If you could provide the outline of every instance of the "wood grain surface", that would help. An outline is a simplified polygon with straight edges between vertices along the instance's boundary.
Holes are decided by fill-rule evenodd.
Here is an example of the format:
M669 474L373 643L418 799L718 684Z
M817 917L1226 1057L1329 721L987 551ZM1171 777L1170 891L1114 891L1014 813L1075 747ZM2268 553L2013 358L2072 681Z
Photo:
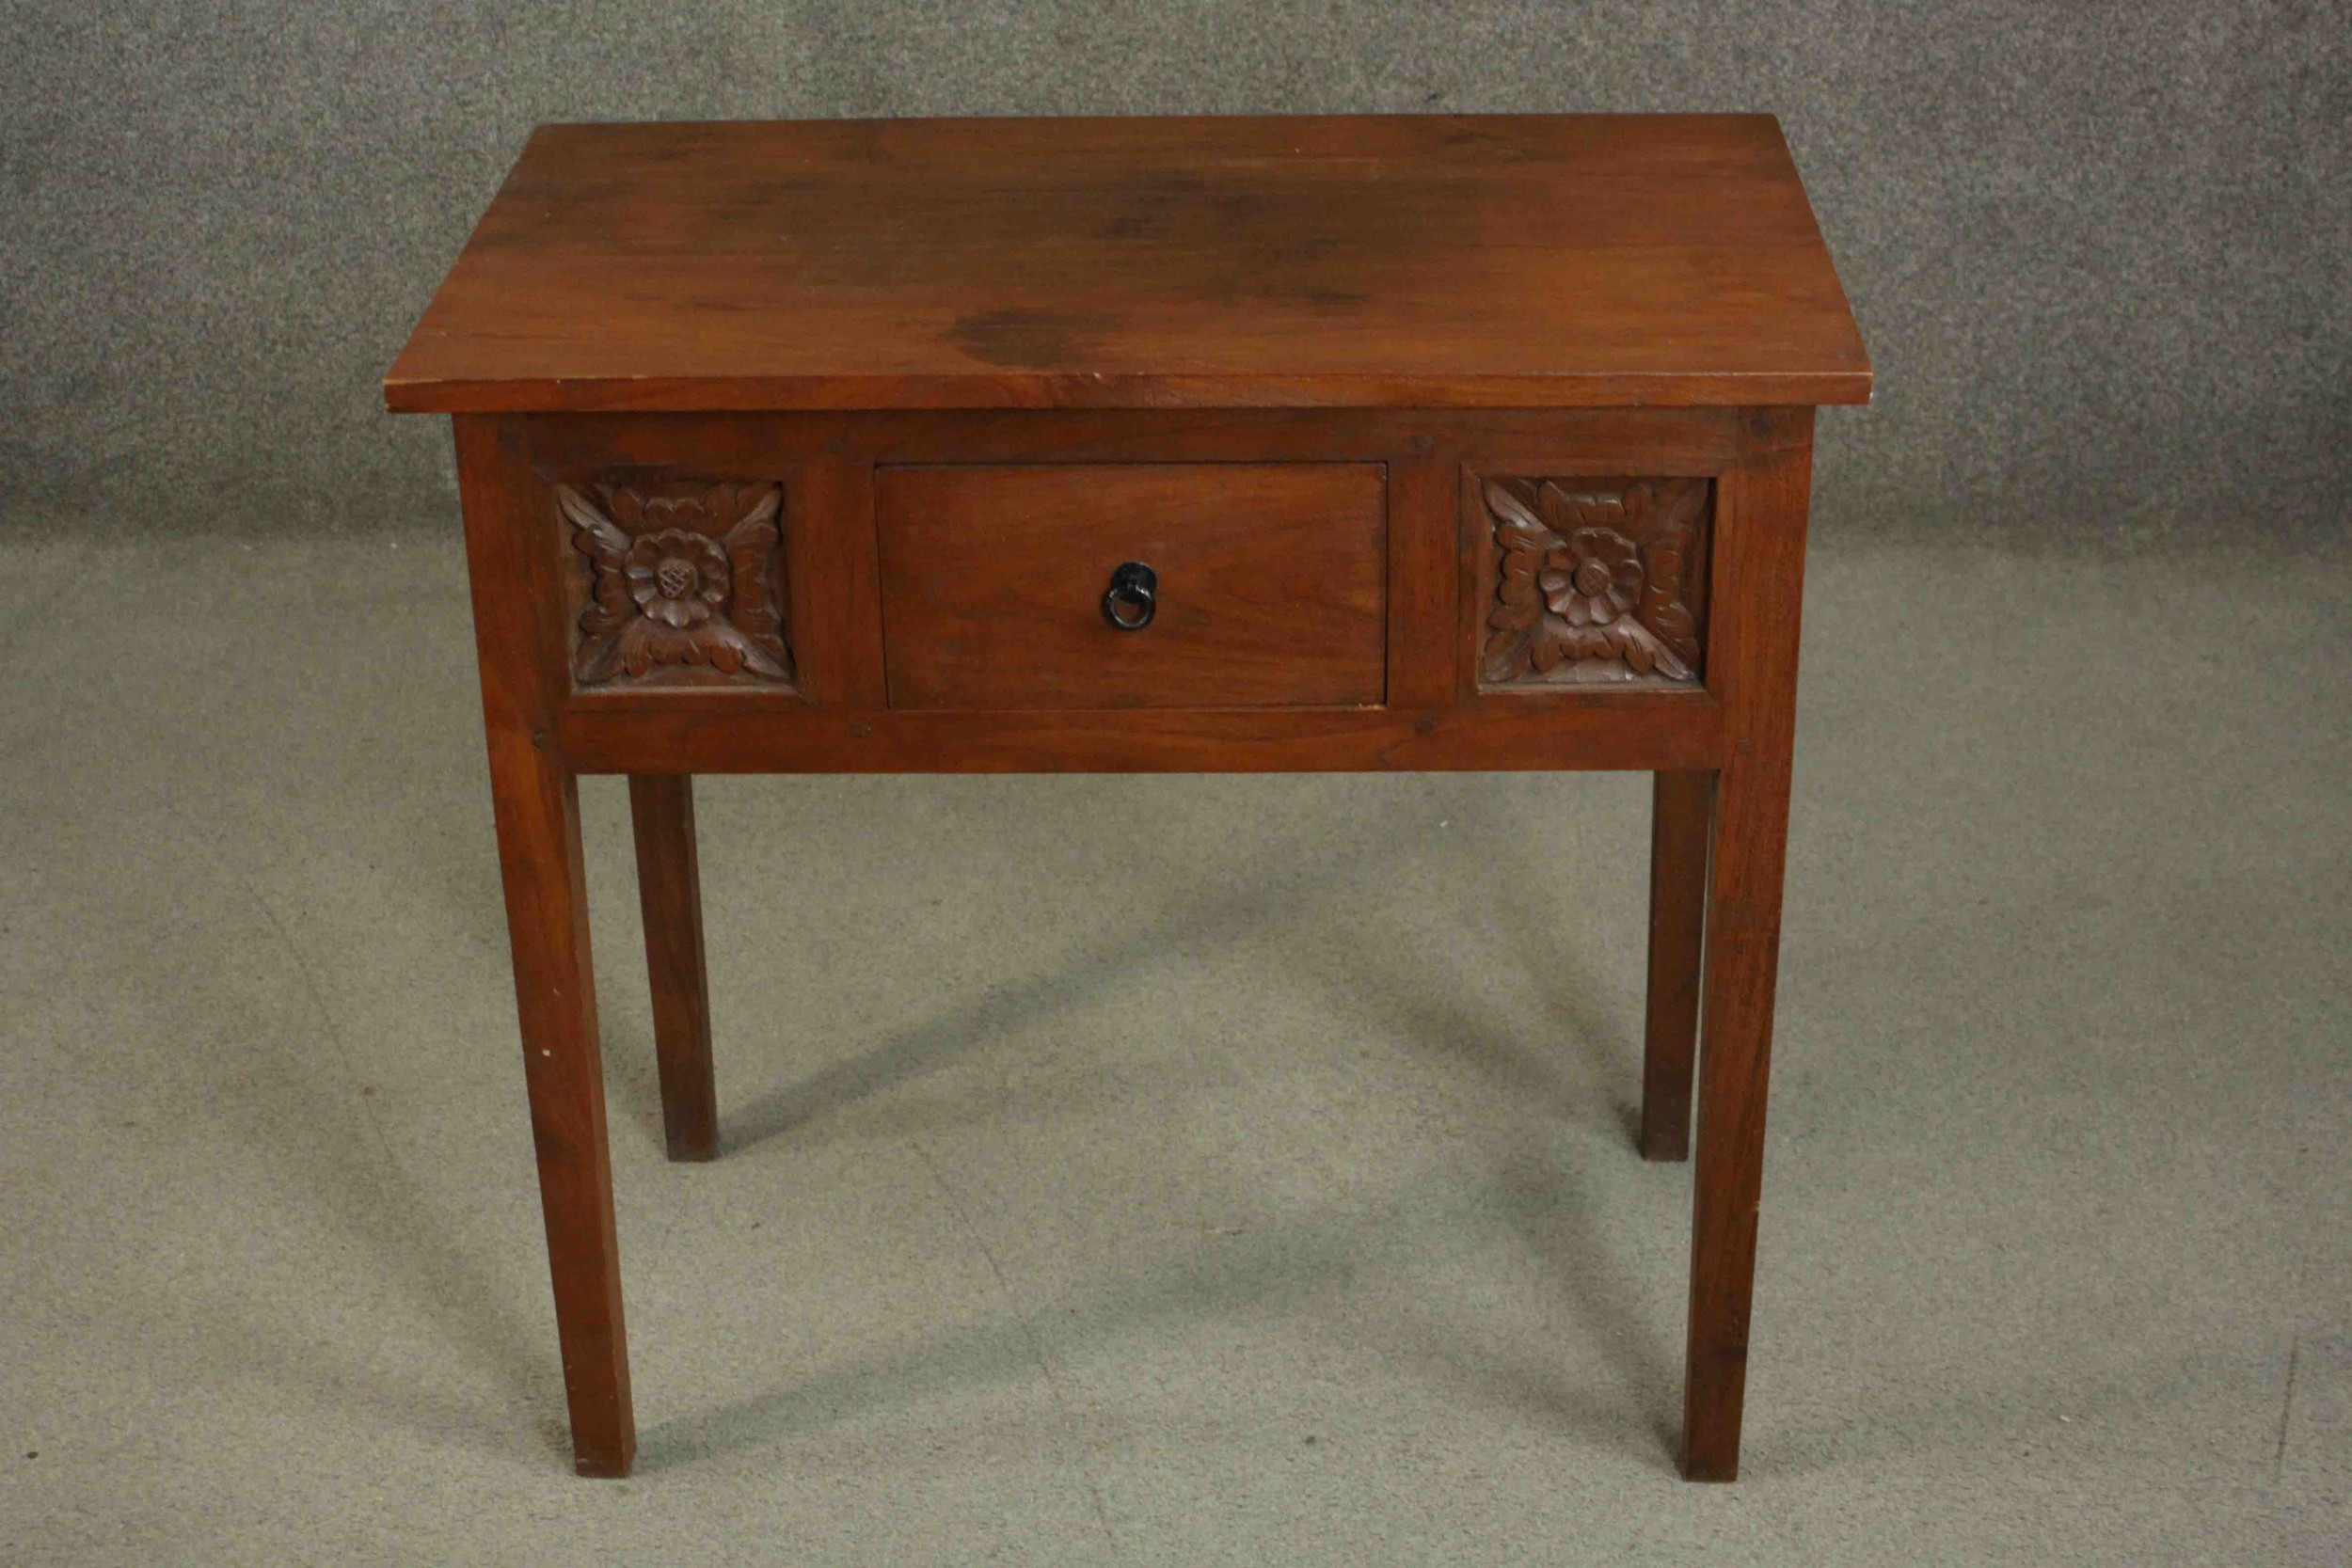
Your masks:
M1280 405L1522 406L1854 403L1867 400L1870 368L1779 126L1768 116L1424 117L985 119L543 125L534 134L385 381L388 405L398 411Z

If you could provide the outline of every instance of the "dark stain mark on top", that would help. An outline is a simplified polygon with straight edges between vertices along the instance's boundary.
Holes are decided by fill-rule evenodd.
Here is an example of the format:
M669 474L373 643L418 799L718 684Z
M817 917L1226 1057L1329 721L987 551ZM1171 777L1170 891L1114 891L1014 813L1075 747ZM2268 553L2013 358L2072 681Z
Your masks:
M1089 352L1090 339L1107 324L1099 316L1025 308L1009 308L959 318L946 336L966 355L984 363L1008 368L1041 370L1068 367Z

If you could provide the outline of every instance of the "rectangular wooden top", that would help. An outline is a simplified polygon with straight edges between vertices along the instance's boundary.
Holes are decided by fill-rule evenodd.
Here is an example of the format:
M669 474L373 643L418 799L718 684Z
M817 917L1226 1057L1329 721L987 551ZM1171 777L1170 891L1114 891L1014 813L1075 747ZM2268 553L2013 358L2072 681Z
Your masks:
M1355 118L1043 119L547 125L537 129L385 380L394 411L1066 407L1695 405L1860 403L1870 393L1869 363L1776 120L1767 116L1411 117Z

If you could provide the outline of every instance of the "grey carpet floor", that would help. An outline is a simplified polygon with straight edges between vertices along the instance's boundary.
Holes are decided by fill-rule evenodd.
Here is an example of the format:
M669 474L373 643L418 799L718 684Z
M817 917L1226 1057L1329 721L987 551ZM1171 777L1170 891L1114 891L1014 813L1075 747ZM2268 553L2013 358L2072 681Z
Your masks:
M643 1463L625 1483L570 1476L455 545L419 536L397 544L0 546L0 1561L76 1562L2343 1562L2352 1552L2352 564L2203 554L2090 561L1820 544L1814 563L1744 1479L1723 1489L1674 1478L1690 1174L1635 1159L1646 782L1612 776L707 780L700 794L725 1153L708 1168L663 1163L621 784L583 785Z

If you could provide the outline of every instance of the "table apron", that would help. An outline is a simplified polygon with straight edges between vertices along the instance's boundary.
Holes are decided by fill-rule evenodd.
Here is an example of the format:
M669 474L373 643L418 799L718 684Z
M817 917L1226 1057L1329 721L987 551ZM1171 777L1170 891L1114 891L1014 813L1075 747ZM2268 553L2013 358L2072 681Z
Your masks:
M1496 699L1449 710L1402 711L1385 708L951 711L829 710L758 699L576 700L563 707L546 739L568 768L581 773L848 772L1132 772L1609 769L1672 771L1717 768L1725 739L1722 706L1706 691L1646 691Z

